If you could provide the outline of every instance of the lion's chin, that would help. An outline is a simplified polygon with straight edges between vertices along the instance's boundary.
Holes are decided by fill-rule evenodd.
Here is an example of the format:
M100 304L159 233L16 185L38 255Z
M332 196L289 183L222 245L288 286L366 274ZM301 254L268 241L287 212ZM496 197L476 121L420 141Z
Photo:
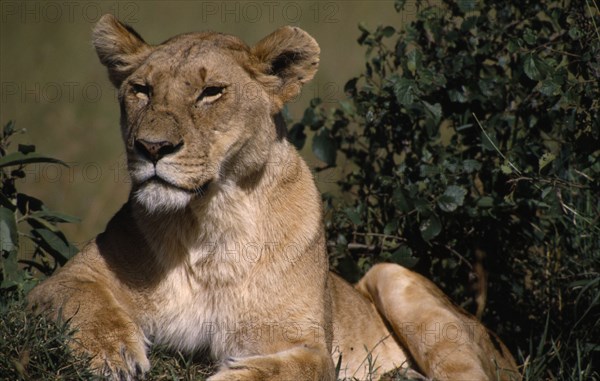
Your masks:
M144 207L149 212L153 213L177 211L186 207L192 199L193 194L184 190L180 189L157 182L150 182L143 185L133 193L135 201Z

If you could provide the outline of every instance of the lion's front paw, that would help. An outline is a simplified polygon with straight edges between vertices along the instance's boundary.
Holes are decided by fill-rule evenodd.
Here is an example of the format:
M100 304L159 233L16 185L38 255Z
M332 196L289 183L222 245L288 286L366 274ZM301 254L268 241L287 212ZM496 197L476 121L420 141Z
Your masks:
M218 372L214 375L208 378L207 381L252 381L265 380L269 379L269 369L271 364L261 364L265 360L260 357L252 357L240 358L228 357L222 364Z
M92 368L97 372L111 381L132 381L141 379L145 373L150 369L150 363L147 357L143 346L127 345L123 344L117 345L112 348L99 351L92 359L91 364Z

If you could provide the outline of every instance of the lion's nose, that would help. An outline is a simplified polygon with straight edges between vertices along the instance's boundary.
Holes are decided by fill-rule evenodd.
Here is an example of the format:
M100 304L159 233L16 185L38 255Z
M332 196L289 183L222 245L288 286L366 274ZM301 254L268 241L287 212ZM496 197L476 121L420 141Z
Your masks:
M158 162L162 157L175 153L180 150L183 145L183 141L176 144L172 142L166 141L159 141L155 142L149 141L143 139L139 139L134 143L137 150L141 154L154 163Z

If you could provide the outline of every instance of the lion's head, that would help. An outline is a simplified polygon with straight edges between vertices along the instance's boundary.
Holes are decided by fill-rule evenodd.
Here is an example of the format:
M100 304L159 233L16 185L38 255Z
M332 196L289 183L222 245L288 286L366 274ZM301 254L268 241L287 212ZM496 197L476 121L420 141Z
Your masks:
M149 211L181 209L198 196L202 196L209 187L240 181L259 172L269 159L270 150L274 143L283 138L276 130L273 119L284 104L299 93L301 85L313 77L317 69L319 58L319 47L313 38L299 28L291 27L280 28L251 48L234 36L210 32L182 34L155 46L149 45L131 28L121 23L113 15L105 15L98 21L93 34L93 41L100 60L108 69L110 80L118 89L121 112L121 126L127 154L134 198Z

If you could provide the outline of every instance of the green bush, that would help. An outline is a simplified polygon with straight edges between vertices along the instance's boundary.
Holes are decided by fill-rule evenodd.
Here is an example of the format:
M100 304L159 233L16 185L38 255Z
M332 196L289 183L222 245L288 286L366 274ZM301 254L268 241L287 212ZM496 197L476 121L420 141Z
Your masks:
M312 150L325 165L317 171L335 167L344 175L339 181L342 197L326 195L328 239L335 248L331 264L348 278L355 279L377 261L392 261L411 267L435 280L454 300L478 316L503 337L515 353L520 352L526 379L588 379L599 376L591 361L599 351L600 239L600 102L600 13L594 1L467 1L419 2L416 20L405 27L379 26L373 30L361 25L358 43L366 48L365 71L344 86L348 99L331 108L315 98L299 123L290 128L291 140L301 148L307 128L314 131ZM402 13L405 1L396 1L396 10Z
M58 266L63 264L77 252L77 248L69 242L56 224L76 222L77 218L49 210L42 201L17 190L18 181L25 178L26 174L24 170L27 165L51 164L67 166L62 161L37 154L33 145L19 144L16 152L8 152L15 134L26 132L15 130L15 122L9 122L4 127L0 136L0 252L2 260L0 264L0 295L3 302L7 302L7 298L20 297L35 285L36 281L32 276L33 269L44 275L50 275ZM23 250L19 250L25 239L31 243L32 251L22 258Z
M67 344L72 338L72 332L65 322L51 322L40 316L31 316L27 311L24 296L42 277L49 275L59 266L64 264L77 250L66 238L57 225L58 223L75 222L76 218L49 210L42 201L18 191L19 180L26 178L25 167L29 165L66 165L59 160L36 154L34 146L19 144L14 152L10 152L12 140L25 130L16 130L14 122L8 122L0 133L0 322L0 379L21 380L89 380L93 376L87 367L90 359L74 354ZM31 253L23 249L28 241L31 245Z

